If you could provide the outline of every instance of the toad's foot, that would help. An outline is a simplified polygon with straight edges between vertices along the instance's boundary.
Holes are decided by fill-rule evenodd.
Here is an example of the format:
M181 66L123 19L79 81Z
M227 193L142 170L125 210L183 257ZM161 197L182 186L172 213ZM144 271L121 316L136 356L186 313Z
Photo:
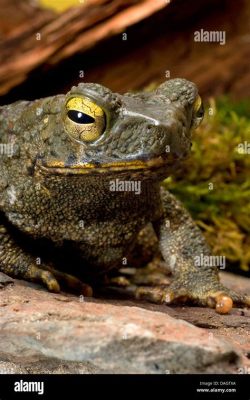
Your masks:
M87 297L91 297L93 295L93 291L91 287L72 275L59 271L51 267L45 266L46 270L42 270L41 277L43 282L47 287L49 291L56 292L60 292L60 285L67 290L79 294L81 294Z
M37 265L33 256L23 251L11 236L3 225L0 225L0 271L14 278L23 279L45 285L50 292L60 292L60 284L65 288L83 295L87 297L92 295L92 288L88 285L82 282L77 278L66 273L58 271L50 265Z
M135 292L136 298L143 299L156 303L163 304L161 303L170 304L181 304L188 303L215 308L216 312L223 314L229 313L233 306L234 305L250 307L250 296L243 295L235 292L225 287L221 284L219 282L210 287L197 287L197 285L187 282L184 278L179 278L166 287L165 288L159 287L154 288L146 287L138 287Z
M23 277L27 280L45 285L49 291L57 293L61 291L61 287L67 289L72 292L83 295L90 298L93 294L92 288L88 285L84 283L77 278L69 274L61 272L49 266L44 266L44 267L31 264L25 268Z
M218 313L225 313L229 312L233 305L250 306L250 297L238 294L226 288L220 283L218 270L214 262L214 258L201 232L180 202L170 193L162 188L161 195L163 206L163 214L158 221L154 221L154 227L158 237L160 250L163 258L166 262L172 273L174 279L170 286L157 290L152 296L147 290L139 289L137 297L156 299L158 302L170 304L172 303L189 302L203 306L207 306L214 307Z

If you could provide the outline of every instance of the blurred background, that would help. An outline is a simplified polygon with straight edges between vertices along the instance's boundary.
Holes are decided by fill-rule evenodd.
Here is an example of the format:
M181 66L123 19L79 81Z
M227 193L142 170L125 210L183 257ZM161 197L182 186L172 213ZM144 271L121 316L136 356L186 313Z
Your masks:
M98 82L117 92L151 90L166 79L182 77L195 82L204 100L206 111L204 122L195 134L191 156L177 172L176 176L167 178L163 184L184 202L203 231L215 254L227 256L227 269L249 276L250 261L250 98L250 3L246 0L140 0L0 0L0 104L6 104L22 99L32 100L38 98L66 92L74 85L80 82ZM198 31L201 35L200 41L196 41ZM213 40L220 37L226 40Z

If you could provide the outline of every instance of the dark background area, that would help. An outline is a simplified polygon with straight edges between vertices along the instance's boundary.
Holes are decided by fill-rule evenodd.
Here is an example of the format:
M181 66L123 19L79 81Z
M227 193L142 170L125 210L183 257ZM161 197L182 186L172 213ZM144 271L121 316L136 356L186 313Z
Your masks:
M152 83L158 83L164 80L166 71L170 72L170 78L181 76L196 82L202 95L206 97L227 94L236 99L240 99L249 96L250 78L249 60L250 56L250 3L245 0L234 1L230 0L208 0L198 1L173 0L169 5L162 1L161 9L157 10L161 0L156 0L158 4L149 16L133 24L134 7L145 9L153 6L151 1L102 1L88 2L73 14L71 9L61 14L56 14L51 10L41 10L25 0L0 0L1 13L0 20L0 55L1 59L0 74L0 85L1 103L5 104L22 98L33 99L66 91L80 80L88 82L98 82L116 91L122 92L140 89ZM194 32L201 29L212 31L226 31L226 44L194 42ZM103 27L103 34L96 39L95 31ZM36 32L41 32L41 41L35 40ZM79 78L80 70L84 70L84 78ZM89 18L89 25L80 22ZM126 31L127 40L123 40L123 35ZM69 34L63 36L63 32L68 30ZM113 11L104 12L111 7ZM55 21L59 22L54 29ZM130 10L130 14L122 14Z

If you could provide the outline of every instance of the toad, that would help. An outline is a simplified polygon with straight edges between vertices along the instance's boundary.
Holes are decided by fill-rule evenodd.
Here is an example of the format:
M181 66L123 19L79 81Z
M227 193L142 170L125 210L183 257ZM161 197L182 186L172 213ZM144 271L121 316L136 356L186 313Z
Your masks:
M0 271L11 276L44 284L51 292L59 292L61 287L91 296L95 286L110 285L116 271L126 264L142 266L159 259L166 270L171 271L173 279L170 285L162 283L155 287L151 285L138 286L126 279L128 289L138 298L144 298L157 303L169 303L190 302L204 306L215 307L218 312L228 312L233 304L250 306L250 297L236 293L224 287L220 282L217 267L197 264L194 258L210 256L210 251L199 229L179 201L161 186L161 182L175 171L177 164L190 152L192 131L199 125L203 116L203 106L195 84L184 79L173 79L165 82L152 92L117 94L101 85L92 83L81 83L64 95L59 95L33 101L21 101L0 107L0 136L1 145L0 168Z

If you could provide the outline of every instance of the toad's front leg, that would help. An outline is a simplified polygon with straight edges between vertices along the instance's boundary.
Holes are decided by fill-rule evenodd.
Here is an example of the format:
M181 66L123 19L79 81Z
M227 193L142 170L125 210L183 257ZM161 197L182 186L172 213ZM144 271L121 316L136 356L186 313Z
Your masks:
M205 306L215 307L217 312L222 313L228 313L232 307L233 303L245 306L250 306L250 296L244 296L224 287L220 282L217 267L204 265L197 263L197 259L204 260L205 256L211 257L211 253L198 227L197 227L188 213L177 199L163 188L161 194L163 204L164 214L161 220L157 221L154 226L158 237L161 252L171 271L174 276L174 280L167 288L161 289L139 288L137 292L137 297L147 299L155 302L176 303L190 302Z
M54 292L60 292L60 284L67 289L88 296L92 296L92 289L89 285L85 284L75 277L71 275L59 271L48 265L37 265L33 256L25 252L12 237L5 226L0 224L0 271L14 278L24 279L25 280L40 283L46 286L49 291Z

